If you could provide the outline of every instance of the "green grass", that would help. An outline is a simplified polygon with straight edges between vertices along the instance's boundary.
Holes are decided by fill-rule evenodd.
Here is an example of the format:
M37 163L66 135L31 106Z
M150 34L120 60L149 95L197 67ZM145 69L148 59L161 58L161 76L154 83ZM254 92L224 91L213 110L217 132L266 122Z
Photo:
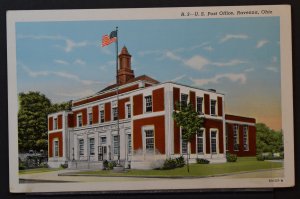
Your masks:
M30 174L39 173L48 172L62 170L62 168L55 168L57 169L49 168L35 168L35 169L19 170L19 174Z
M169 177L181 177L185 176L196 177L202 177L230 173L259 170L263 169L267 169L280 168L283 166L281 162L257 161L255 157L249 157L245 158L238 158L237 162L230 163L210 164L190 164L190 171L188 174L186 166L185 167L169 170L130 170L124 173L115 173L111 171L106 171L101 170L97 171L90 171L78 172L78 174L87 174L103 176L134 176Z

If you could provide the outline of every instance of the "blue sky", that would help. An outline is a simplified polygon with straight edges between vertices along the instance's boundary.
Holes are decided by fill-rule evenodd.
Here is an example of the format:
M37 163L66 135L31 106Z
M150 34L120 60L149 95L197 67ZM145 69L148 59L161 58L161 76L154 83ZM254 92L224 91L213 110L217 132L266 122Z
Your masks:
M31 90L39 91L45 94L54 102L66 101L90 95L115 82L115 44L101 48L101 36L107 34L119 26L119 50L125 45L132 56L132 65L136 76L146 74L162 82L170 80L206 89L213 88L225 94L226 100L226 113L255 117L258 122L263 122L275 129L281 129L280 90L280 44L279 17L253 17L251 18L243 18L160 20L85 21L61 22L20 22L16 23L17 77L18 92L25 92Z

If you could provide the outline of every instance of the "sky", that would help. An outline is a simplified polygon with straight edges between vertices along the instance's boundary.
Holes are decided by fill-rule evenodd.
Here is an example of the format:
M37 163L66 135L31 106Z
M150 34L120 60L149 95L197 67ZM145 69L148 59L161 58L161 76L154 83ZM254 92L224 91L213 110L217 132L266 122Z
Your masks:
M108 34L118 26L119 50L125 45L132 56L132 68L137 76L145 74L161 82L171 81L206 89L212 88L225 94L225 113L257 118L256 122L263 122L273 129L281 130L280 63L280 28L279 17L252 17L250 18L227 18L148 20L123 20L39 22L16 22L17 81L18 92L39 91L44 94L54 103L72 100L94 94L109 85L115 83L115 44L101 48L101 39L103 35Z

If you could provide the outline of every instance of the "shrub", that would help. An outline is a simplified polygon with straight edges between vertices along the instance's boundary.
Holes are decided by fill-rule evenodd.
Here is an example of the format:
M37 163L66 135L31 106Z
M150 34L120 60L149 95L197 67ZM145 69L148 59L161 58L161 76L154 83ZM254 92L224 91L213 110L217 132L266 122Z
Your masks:
M108 163L108 169L112 170L114 166L115 168L117 164L115 161L114 161L112 161Z
M258 154L256 157L257 160L260 161L264 161L264 156L262 154Z
M161 169L173 169L177 167L176 160L171 158L167 159L166 159L163 165L163 168Z
M176 167L183 167L185 164L184 158L185 157L181 156L175 159L176 163Z
M38 166L41 168L49 168L48 164L46 163L48 162L43 162ZM66 165L66 169L68 166L69 165Z
M196 160L197 164L208 164L211 162L209 160L201 158L197 158Z
M68 168L68 164L66 162L65 164L61 164L60 167L64 169L67 168Z
M104 160L103 163L103 170L107 170L108 169L108 165L110 163L106 160Z
M19 166L19 170L25 170L26 168L25 164L24 163L20 163Z
M228 162L236 162L237 160L237 155L236 154L232 154L228 153L226 156L227 163Z

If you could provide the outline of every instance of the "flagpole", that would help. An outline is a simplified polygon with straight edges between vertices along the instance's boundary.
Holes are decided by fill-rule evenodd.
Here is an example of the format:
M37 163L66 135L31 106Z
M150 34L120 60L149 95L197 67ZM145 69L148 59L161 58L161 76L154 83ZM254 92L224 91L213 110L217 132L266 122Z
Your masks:
M119 103L118 105L119 99L119 87L118 70L118 27L116 27L116 46L115 44L116 48L116 76L117 92L117 129L118 145L118 153L117 166L120 166L120 136L119 119Z

